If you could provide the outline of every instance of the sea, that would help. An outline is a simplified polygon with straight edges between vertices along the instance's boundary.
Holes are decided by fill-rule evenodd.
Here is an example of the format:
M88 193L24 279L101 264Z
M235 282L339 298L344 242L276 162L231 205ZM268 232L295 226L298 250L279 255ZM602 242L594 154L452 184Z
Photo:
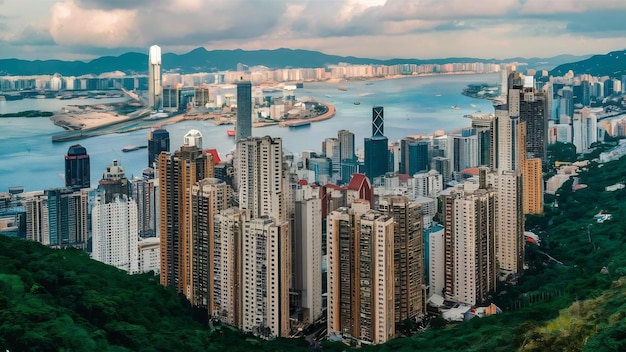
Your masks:
M468 97L461 94L463 88L472 83L499 84L500 74L488 74L473 74L417 76L385 80L305 83L303 88L296 89L296 99L314 98L318 101L333 104L337 110L335 116L327 120L296 128L273 126L253 128L253 136L269 136L282 138L284 152L298 154L306 150L321 150L324 139L337 136L337 130L346 129L355 134L355 145L357 149L363 148L364 139L372 135L372 106L384 106L384 134L393 142L409 135L430 134L440 129L448 133L469 126L471 122L465 115L477 113L493 113L492 101ZM22 186L27 191L64 187L64 156L71 145L80 144L86 148L90 158L92 187L96 186L107 165L116 160L124 167L127 177L140 177L148 164L147 148L129 152L122 152L123 147L132 145L139 146L146 145L150 129L97 136L79 140L53 143L51 137L62 130L47 117L35 118L0 118L0 192L6 192L9 187ZM194 128L203 134L203 149L214 148L223 156L235 149L234 137L229 137L226 132L232 125L217 125L210 121L186 121L164 127L169 131L171 148L175 151L182 144L184 134ZM0 101L0 114L30 110L59 111L66 105L86 105L119 102L125 98L98 99L28 99L13 101Z

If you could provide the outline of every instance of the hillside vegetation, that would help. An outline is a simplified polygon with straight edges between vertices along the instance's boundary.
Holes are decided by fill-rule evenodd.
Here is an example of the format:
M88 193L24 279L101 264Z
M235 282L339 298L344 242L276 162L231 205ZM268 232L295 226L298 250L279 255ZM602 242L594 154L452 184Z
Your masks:
M605 191L604 187L626 181L626 157L606 164L590 163L587 171L581 171L579 183L588 184L588 188L571 192L572 181L567 182L556 197L558 207L548 207L545 215L530 217L527 222L542 239L541 246L528 245L526 255L529 267L516 286L501 286L492 300L506 312L495 316L474 319L464 324L446 324L436 318L427 332L408 338L397 339L381 346L364 346L361 351L615 351L626 350L626 209L626 188L612 192ZM90 260L86 253L76 250L52 250L35 243L0 236L0 348L12 351L183 351L308 351L308 344L302 339L261 341L224 326L211 327L205 322L193 320L194 313L186 300L158 284L158 279L149 274L130 276L112 267ZM350 348L340 343L323 343L323 351L342 351ZM613 215L613 219L598 224L592 217L602 211Z

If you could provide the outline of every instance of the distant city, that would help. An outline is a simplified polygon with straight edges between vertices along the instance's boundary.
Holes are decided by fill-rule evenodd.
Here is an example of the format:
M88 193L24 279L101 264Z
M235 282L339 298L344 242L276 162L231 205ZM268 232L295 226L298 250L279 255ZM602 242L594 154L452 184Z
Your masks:
M0 234L32 240L54 248L76 247L89 253L91 258L133 274L153 272L162 284L182 294L210 320L224 323L266 339L303 336L306 329L314 339L379 345L400 336L400 326L411 320L423 331L437 314L450 321L465 321L468 315L487 316L503 312L490 301L500 282L513 286L526 270L525 253L527 246L539 246L541 238L525 227L525 216L544 213L544 194L555 194L582 164L565 163L557 167L548 159L548 145L569 142L580 155L607 137L626 137L626 105L623 100L626 77L599 77L571 72L555 78L546 71L519 67L514 63L476 63L373 65L338 64L320 68L270 69L239 64L236 71L186 74L162 71L161 47L154 45L148 49L147 74L129 76L118 71L94 77L64 77L60 75L0 78L1 100L91 97L129 97L115 108L117 121L105 107L96 108L109 113L108 119L88 126L74 118L72 110L51 119L71 131L61 138L77 141L57 161L64 166L64 187L24 192L23 187L13 187L0 194ZM334 82L340 92L347 81L371 81L431 75L499 73L500 84L471 83L461 94L491 101L494 109L465 115L468 126L458 131L439 130L391 141L385 134L385 101L367 111L372 133L363 139L363 150L357 150L349 124L321 141L321 151L284 152L282 138L253 136L252 129L281 122L295 129L333 117L335 107L328 103L298 100L293 92L312 81ZM130 178L121 162L112 159L109 165L92 165L89 152L79 141L90 133L122 132L130 121L138 128L148 128L156 122L180 122L184 116L208 116L218 123L234 124L228 132L237 147L229 154L220 154L197 128L189 130L181 140L172 140L166 125L150 129L145 146L128 146L128 151L145 153L144 174ZM622 145L600 157L609 161L626 153ZM458 106L448 108L455 115Z

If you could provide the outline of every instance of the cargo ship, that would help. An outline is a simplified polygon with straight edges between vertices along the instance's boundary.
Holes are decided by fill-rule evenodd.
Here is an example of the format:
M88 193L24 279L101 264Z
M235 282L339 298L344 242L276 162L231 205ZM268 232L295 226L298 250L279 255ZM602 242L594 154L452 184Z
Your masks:
M140 149L147 148L147 146L143 145L145 146L126 146L122 148L122 152L129 152L134 151Z

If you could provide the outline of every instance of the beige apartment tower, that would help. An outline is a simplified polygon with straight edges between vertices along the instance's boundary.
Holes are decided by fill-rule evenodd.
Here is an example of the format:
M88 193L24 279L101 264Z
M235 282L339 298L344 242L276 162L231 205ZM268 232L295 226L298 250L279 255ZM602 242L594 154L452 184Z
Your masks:
M395 322L400 322L409 319L414 319L425 313L424 253L423 229L422 222L422 209L420 203L410 202L406 196L385 196L379 200L379 210L394 219L394 308Z
M160 207L159 230L161 240L160 245L161 251L160 280L162 285L173 287L178 292L182 293L192 302L196 302L193 275L194 256L200 249L194 248L195 240L193 233L193 186L201 179L214 177L214 167L212 155L203 153L202 148L202 136L198 130L191 130L184 137L184 144L173 154L164 152L159 155L158 165L159 185L159 203Z
M330 213L327 220L328 266L328 299L327 303L328 317L328 334L340 334L376 344L383 343L393 338L395 334L394 283L394 222L393 218L380 212L371 210L367 202L357 202L352 209L340 208Z

